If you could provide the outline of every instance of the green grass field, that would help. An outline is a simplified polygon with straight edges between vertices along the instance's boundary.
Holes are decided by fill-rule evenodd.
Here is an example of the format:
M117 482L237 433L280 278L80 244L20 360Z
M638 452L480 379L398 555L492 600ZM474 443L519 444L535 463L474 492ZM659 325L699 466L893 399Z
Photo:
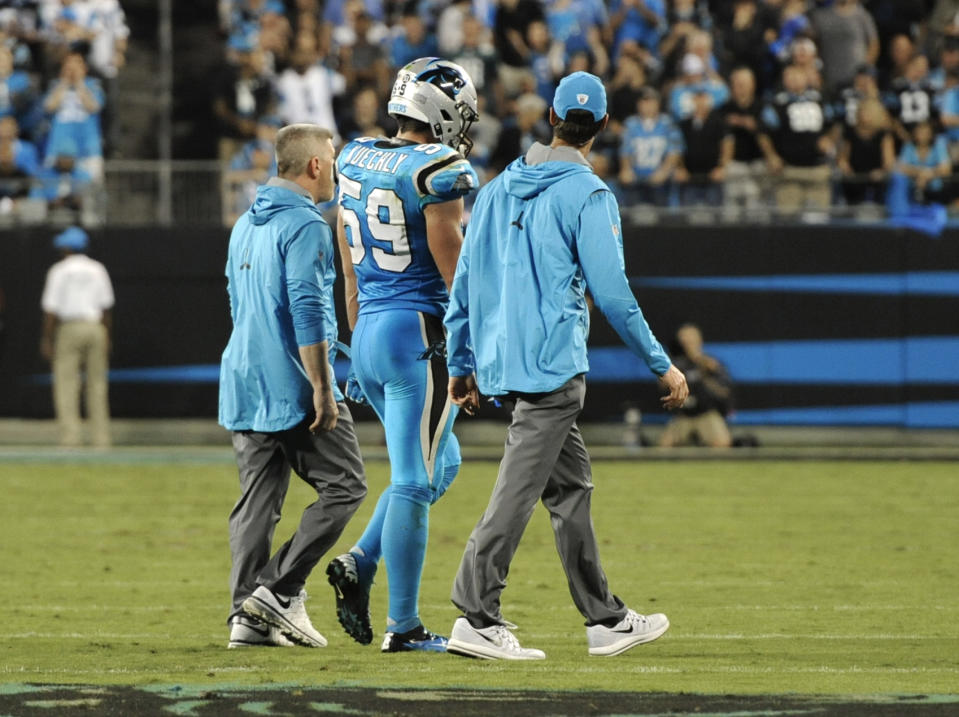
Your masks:
M327 649L225 650L228 564L226 521L238 488L230 459L192 462L171 454L171 461L60 462L0 461L3 627L0 637L0 683L243 685L290 684L663 691L711 694L959 694L959 473L955 464L923 462L597 462L594 466L594 518L613 590L639 612L666 611L673 626L663 639L613 659L588 657L581 617L572 606L543 509L537 509L515 560L503 601L505 617L519 624L521 642L546 650L548 660L534 663L490 663L437 655L381 655L377 645L357 646L338 628L322 562L308 586L312 621L331 643ZM421 614L427 627L446 633L457 615L447 595L469 531L486 505L497 464L467 461L454 487L431 513L431 533L421 599ZM358 536L388 475L386 463L370 462L370 495L335 550L344 550ZM311 495L294 477L278 536L286 537ZM383 630L387 578L381 566L373 604L375 629Z

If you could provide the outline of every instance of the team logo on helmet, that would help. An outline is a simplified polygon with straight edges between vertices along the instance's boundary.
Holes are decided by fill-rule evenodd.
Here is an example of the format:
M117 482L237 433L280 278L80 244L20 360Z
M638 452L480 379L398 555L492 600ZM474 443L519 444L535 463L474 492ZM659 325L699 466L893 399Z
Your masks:
M471 79L466 71L457 64L434 57L425 57L412 61L398 72L387 108L390 115L408 117L426 124L437 140L456 149L466 156L472 147L472 142L467 135L468 128L478 119L477 93Z

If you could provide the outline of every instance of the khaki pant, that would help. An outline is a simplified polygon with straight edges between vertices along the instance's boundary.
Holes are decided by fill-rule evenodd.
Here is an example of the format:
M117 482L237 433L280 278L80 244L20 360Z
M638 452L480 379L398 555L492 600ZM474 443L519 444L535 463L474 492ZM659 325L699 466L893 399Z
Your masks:
M697 438L702 445L713 447L729 447L733 442L726 422L717 410L711 410L696 416L690 416L678 415L669 421L660 439L660 446L668 447L691 444Z
M765 179L765 164L761 159L751 162L732 161L726 165L724 188L724 201L726 205L741 205L748 209L755 209L760 205L762 194L762 184Z
M779 210L786 213L794 213L805 207L827 210L831 203L831 190L830 183L831 169L827 165L808 167L799 167L786 165L783 169L776 187L776 205Z
M53 360L53 392L56 415L59 425L61 445L74 446L81 444L80 394L82 380L81 371L85 370L86 378L85 402L90 424L92 444L99 447L110 446L108 394L107 376L108 370L108 336L106 327L101 322L83 321L69 321L59 324L56 335Z

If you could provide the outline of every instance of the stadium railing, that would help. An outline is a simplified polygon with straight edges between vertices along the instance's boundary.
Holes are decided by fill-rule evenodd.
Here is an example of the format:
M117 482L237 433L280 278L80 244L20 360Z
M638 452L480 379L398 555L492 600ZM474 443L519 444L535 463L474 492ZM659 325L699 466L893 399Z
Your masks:
M231 225L238 212L237 207L247 205L250 192L249 179L242 173L231 173L218 160L145 160L115 159L104 162L104 179L94 205L96 209L81 218L84 224L116 226L168 226L180 224L209 225ZM704 206L657 207L649 205L620 205L624 222L641 225L670 224L762 224L785 221L809 224L840 223L869 224L885 219L885 209L872 203L854 206L835 205L826 210L808 210L795 215L781 215L772 203L767 201L757 207ZM18 217L0 216L2 225L37 223L28 215ZM45 216L41 221L57 223L57 216Z

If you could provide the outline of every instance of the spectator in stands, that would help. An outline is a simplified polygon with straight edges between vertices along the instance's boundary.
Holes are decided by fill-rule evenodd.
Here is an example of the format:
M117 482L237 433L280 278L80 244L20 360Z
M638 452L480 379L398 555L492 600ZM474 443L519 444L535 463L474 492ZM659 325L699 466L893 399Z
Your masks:
M784 0L778 15L775 36L769 43L769 49L772 55L783 63L788 63L791 45L796 38L808 34L810 29L810 24L806 12L806 0Z
M889 185L887 205L891 214L897 214L896 207L907 205L913 201L924 204L931 202L946 204L951 200L952 189L946 181L952 173L952 166L944 135L936 133L932 121L920 121L913 127L911 140L902 147Z
M912 0L908 3L901 0L864 0L863 4L868 10L876 25L881 52L875 64L883 77L887 66L888 50L891 40L895 35L903 33L910 37L919 37L927 34L927 20L933 0ZM932 45L929 49L936 49Z
M809 37L797 37L790 46L790 63L804 71L807 76L807 83L808 87L819 91L823 91L823 78L821 72L823 64L818 55L816 44Z
M405 9L401 21L401 31L393 39L390 54L390 60L394 69L402 68L411 61L420 57L436 56L438 52L435 37L428 32L423 18L419 15L415 4L408 4Z
M703 351L703 336L698 326L690 323L682 325L677 332L674 346L670 348L674 363L686 376L690 395L670 420L661 436L659 446L666 447L685 445L700 445L717 448L727 448L732 446L732 438L725 418L732 409L733 386L729 375L722 363Z
M944 87L939 96L939 118L945 133L951 160L955 165L959 160L959 69L951 71L947 76Z
M91 22L94 32L91 42L89 60L91 71L101 78L108 87L125 65L128 42L130 31L119 0L96 0L93 4L93 11ZM114 96L108 88L107 94L109 99Z
M260 15L256 33L258 48L264 53L266 73L271 75L278 71L282 71L288 65L292 42L293 32L289 18L284 14L277 12L275 6L271 6L269 10Z
M665 76L675 76L678 64L687 52L693 51L691 39L711 29L712 21L706 6L694 0L673 0L667 11L666 25L668 29L659 46L659 54L662 59Z
M348 116L344 118L342 130L343 140L347 141L361 137L378 137L387 135L384 127L389 119L380 114L381 103L378 95L373 87L367 86L353 94L351 110Z
M610 124L615 131L620 131L624 120L636 113L637 103L647 82L647 77L644 67L636 58L628 56L622 56L617 64L615 73L608 85L608 92Z
M959 0L937 0L928 18L926 27L935 50L949 37L959 37ZM908 6L914 3L896 3Z
M694 95L702 90L708 94L714 107L718 107L725 103L729 95L728 89L723 81L714 73L709 72L706 63L699 54L687 53L681 63L682 78L672 89L670 94L669 109L675 121L681 121L692 113Z
M276 99L273 86L267 74L264 54L250 37L243 35L235 35L230 38L228 46L230 61L216 80L213 89L213 113L218 121L220 138L219 154L222 160L228 160L243 143L256 137L257 119L271 113L275 107Z
M741 205L748 209L755 209L760 203L762 181L766 175L762 152L758 143L762 105L757 97L755 75L749 67L737 67L730 75L731 98L719 109L725 121L727 131L733 140L724 147L732 154L726 158L724 192L724 202L729 208Z
M765 35L767 30L762 20L762 15L759 11L757 0L734 0L732 17L728 25L719 27L720 45L724 52L721 65L727 72L736 67L749 67L762 78L767 55Z
M861 6L858 0L836 0L833 4L818 7L809 14L823 63L824 91L833 92L851 83L855 69L864 64L874 65L879 57L880 46L876 25L868 11Z
M903 76L893 81L890 91L886 97L886 103L894 121L893 126L899 141L903 143L910 141L913 129L918 123L935 120L935 93L928 81L929 63L925 55L915 55L908 62Z
M624 126L620 158L620 181L623 193L629 203L641 203L665 206L670 203L674 172L681 160L683 145L682 136L671 117L661 112L658 92L653 87L646 87L637 104L637 115L627 119Z
M500 0L497 6L493 27L493 39L500 63L498 67L499 78L507 96L515 96L529 86L530 68L530 51L527 40L530 25L535 21L545 21L545 14L542 5L538 0Z
M44 44L43 51L45 63L52 67L58 67L70 52L81 50L85 53L96 34L90 25L90 15L85 5L75 4L70 0L66 2L61 1L54 6L59 10L46 27L43 34Z
M858 123L858 106L867 99L880 99L880 94L876 79L877 75L875 68L867 64L857 68L851 85L840 90L838 94L834 112L837 120L842 119L845 128L850 129Z
M832 114L830 106L824 104L818 92L808 88L807 73L796 67L787 65L782 74L783 88L764 109L762 115L762 132L759 136L759 142L771 173L777 175L776 204L779 210L786 213L798 212L805 203L822 210L830 206L830 172L829 159L834 153L834 144L829 135Z
M88 57L91 72L99 78L104 87L105 101L101 116L101 128L105 145L105 151L108 155L119 142L119 124L116 120L120 102L118 80L119 71L125 66L129 32L124 13L118 0L96 0L93 4L91 23L94 33L90 46Z
M11 114L0 118L0 198L19 199L29 194L40 168L37 150L30 142L19 139L17 121Z
M927 78L929 84L936 93L942 92L946 87L947 76L951 73L959 73L959 37L951 37L944 40L938 64L929 74Z
M464 23L467 17L471 16L472 9L470 0L452 0L440 13L436 23L436 35L438 49L440 56L447 57L457 52L462 46L466 38Z
M0 117L13 116L19 124L24 118L29 110L34 99L34 93L32 83L28 73L15 69L13 54L9 48L0 45Z
M346 82L342 75L320 62L315 42L303 37L298 37L298 44L291 56L291 65L277 78L276 87L278 98L277 114L285 125L301 123L315 124L333 131L338 144L339 138L333 107L334 100L343 95L346 89Z
M43 107L50 119L50 128L44 153L45 161L48 167L56 163L56 158L64 154L73 154L79 167L92 178L98 180L102 177L103 150L99 116L104 105L104 94L99 82L87 76L87 65L80 52L70 52L63 60L58 80L53 83L44 100Z
M536 142L542 142L550 137L551 131L546 121L547 102L535 93L526 92L515 100L515 118L508 117L503 123L495 149L490 160L490 165L496 172L500 172L518 156L523 154Z
M352 15L351 37L349 42L340 42L339 47L339 66L345 79L347 87L354 91L367 87L374 88L379 96L384 96L390 89L393 76L386 53L381 43L375 39L379 32L375 29L372 16L362 9Z
M609 23L608 13L605 3L594 0L553 0L547 5L546 14L548 27L551 36L562 44L566 56L579 52L588 52L594 59L594 68L599 75L606 75L610 65L607 47L603 34Z
M493 177L495 172L491 165L493 154L497 147L503 124L494 112L488 111L485 95L478 95L479 119L471 126L470 136L473 141L473 147L469 156L470 163L476 171L480 179L480 186ZM475 197L475 192L466 198L466 209L468 213ZM503 161L502 156L499 161Z
M249 141L231 158L228 171L224 175L224 223L231 226L239 216L249 209L256 197L257 188L277 173L275 150L276 135L280 124L279 119L266 117L258 123L256 139Z
M658 60L658 49L661 37L667 29L665 4L663 0L612 0L609 7L610 15L610 23L614 34L613 57L617 58L624 49L624 45L630 44L641 50L650 57Z
M476 88L478 97L484 98L488 109L495 111L503 106L503 97L502 86L498 79L498 67L497 56L491 40L491 33L476 16L469 14L463 18L463 44L449 55L449 59L464 68L473 81ZM481 121L488 116L488 112L481 112Z
M703 204L710 206L718 206L722 198L722 183L725 177L725 166L732 154L733 140L718 109L713 108L711 99L705 88L700 87L693 96L693 112L678 124L684 140L684 152L674 175L680 187L680 201L683 206Z
M842 191L847 203L853 205L869 202L879 204L884 204L886 183L896 161L894 143L887 112L877 99L869 98L858 103L856 126L845 129L837 160L837 165L842 175Z
M880 78L880 87L883 91L890 89L895 81L905 75L907 66L916 53L915 46L911 38L904 34L897 34L892 37L889 42L884 65L884 73Z
M564 45L559 41L551 37L546 22L537 20L529 24L527 35L527 43L529 50L529 64L534 80L534 86L525 88L536 92L547 104L552 101L557 82L565 73L566 58Z
M37 174L37 180L30 194L31 198L45 201L48 214L55 216L60 215L69 222L85 221L94 210L96 198L94 177L84 168L75 143L72 139L67 139L57 144L53 154L46 157L43 165Z

